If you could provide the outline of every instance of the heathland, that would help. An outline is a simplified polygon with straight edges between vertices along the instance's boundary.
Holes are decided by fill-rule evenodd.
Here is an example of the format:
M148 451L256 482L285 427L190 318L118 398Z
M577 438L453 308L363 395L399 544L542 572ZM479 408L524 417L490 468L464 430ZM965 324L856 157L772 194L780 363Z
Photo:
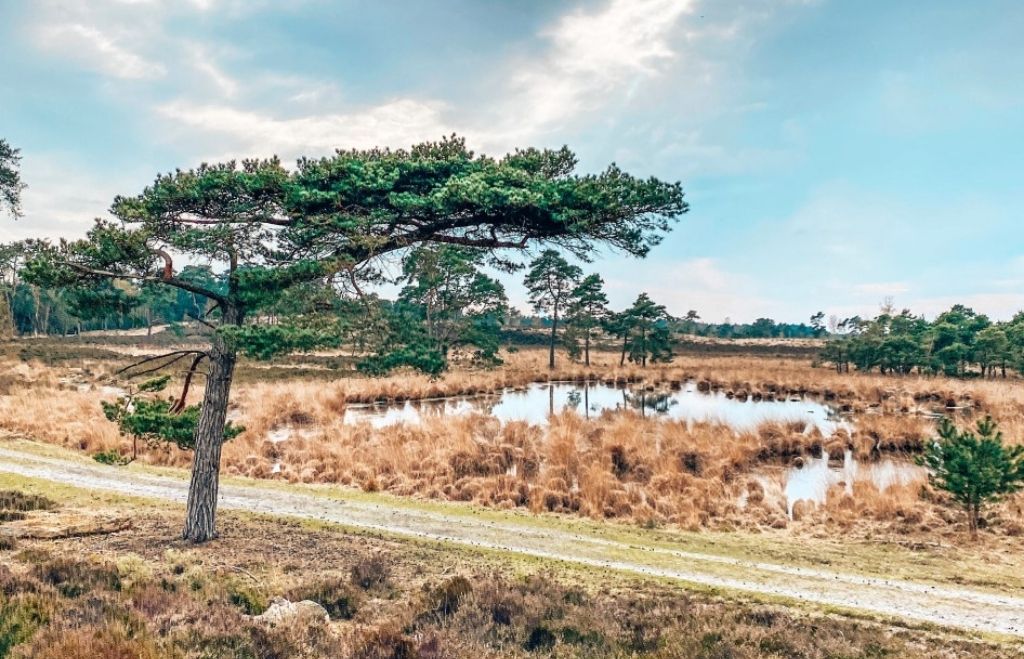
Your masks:
M298 652L363 656L476 656L547 653L563 656L1009 656L1020 633L1022 499L1010 496L986 510L978 539L971 539L965 515L914 462L935 435L935 418L943 414L966 426L987 415L997 421L1009 444L1024 438L1024 391L1018 380L841 373L813 366L810 343L687 343L670 364L619 365L619 354L595 350L587 367L563 358L549 371L546 352L521 349L496 368L457 367L439 378L403 373L381 378L359 376L342 353L318 353L241 363L229 417L245 429L223 446L224 498L238 487L258 488L260 506L233 505L220 539L200 549L175 542L175 495L144 488L146 478L181 478L192 454L167 443L136 445L105 417L100 401L115 402L131 386L113 375L131 360L187 340L159 333L151 339L137 336L13 341L4 346L0 401L5 469L7 489L47 495L59 512L25 512L29 518L90 509L129 522L77 540L19 539L3 553L5 606L27 621L7 636L31 656L82 656L83 650L141 656L292 656ZM274 630L256 619L275 596L319 601L332 615L326 630ZM696 417L676 412L694 398L755 410L786 405L828 410L829 416L772 416L739 425L729 415ZM497 393L549 391L551 408L524 420L496 420ZM548 382L569 382L585 393L604 386L622 394L622 410L558 402ZM321 496L332 502L304 513L288 496ZM381 414L398 406L413 413L391 425ZM934 610L926 610L918 591L934 593ZM431 400L456 396L442 411Z

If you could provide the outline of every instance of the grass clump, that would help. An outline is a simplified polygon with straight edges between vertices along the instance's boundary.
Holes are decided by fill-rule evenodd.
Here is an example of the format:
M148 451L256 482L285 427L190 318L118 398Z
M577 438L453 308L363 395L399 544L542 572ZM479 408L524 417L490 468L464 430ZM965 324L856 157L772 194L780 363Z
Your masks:
M456 613L468 595L472 594L473 588L469 580L462 576L456 576L447 580L430 592L431 609L437 615L443 617L450 616Z
M358 559L353 565L350 571L351 583L365 590L386 586L390 577L390 565L382 556L374 555Z
M59 556L33 565L32 574L42 582L54 586L64 597L75 598L97 590L121 591L121 579L117 566L104 562L78 559L73 557Z
M44 599L38 595L30 593L19 593L13 597L0 597L0 658L9 656L11 649L31 638L39 628L43 627L49 621L51 612Z
M42 635L33 642L30 654L34 659L165 659L168 655L151 639L147 635L139 633L122 624L112 622L62 630L58 633L49 633Z
M227 585L227 595L229 603L241 610L244 614L252 616L261 614L269 607L269 601L267 595L262 589L255 585L232 579Z
M24 512L40 510L51 510L57 507L57 503L42 495L29 494L16 490L0 490L0 511L15 511Z

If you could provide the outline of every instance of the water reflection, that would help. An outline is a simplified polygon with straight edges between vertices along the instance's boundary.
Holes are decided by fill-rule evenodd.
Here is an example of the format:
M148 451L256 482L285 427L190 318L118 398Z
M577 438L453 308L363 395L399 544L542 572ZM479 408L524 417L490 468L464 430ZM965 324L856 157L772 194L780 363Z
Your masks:
M699 392L691 382L677 390L666 391L662 390L633 389L600 383L535 383L523 388L507 389L497 394L350 407L346 409L344 421L348 423L368 422L377 428L400 423L415 424L426 418L480 413L492 415L501 421L522 421L542 425L547 423L548 416L568 409L590 418L607 411L633 409L645 416L682 420L690 422L705 421L722 422L738 430L752 430L764 422L803 421L827 435L849 426L828 406L808 399L760 401L731 398L720 392Z
M922 467L908 461L893 459L884 459L876 462L862 463L856 460L851 451L844 452L842 467L830 467L828 452L823 452L820 458L802 458L802 465L790 468L786 474L784 491L788 513L792 519L794 507L798 501L807 500L819 505L826 501L828 491L835 485L843 485L846 494L853 496L855 482L871 482L881 493L891 487L923 482L927 477L927 471Z

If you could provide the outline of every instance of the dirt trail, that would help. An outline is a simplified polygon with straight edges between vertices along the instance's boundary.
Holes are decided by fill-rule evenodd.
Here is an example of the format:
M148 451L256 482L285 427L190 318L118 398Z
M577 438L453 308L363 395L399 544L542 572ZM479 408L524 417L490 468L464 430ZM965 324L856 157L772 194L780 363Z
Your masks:
M842 607L909 620L1024 637L1024 598L964 588L876 578L707 554L633 545L590 535L517 523L513 520L501 522L358 500L340 500L301 492L289 493L277 489L221 484L220 505L225 508L320 520L392 533L492 549L677 580L688 583L793 599L818 605ZM77 487L183 502L188 484L183 473L181 478L140 473L129 468L113 468L0 448L0 470Z

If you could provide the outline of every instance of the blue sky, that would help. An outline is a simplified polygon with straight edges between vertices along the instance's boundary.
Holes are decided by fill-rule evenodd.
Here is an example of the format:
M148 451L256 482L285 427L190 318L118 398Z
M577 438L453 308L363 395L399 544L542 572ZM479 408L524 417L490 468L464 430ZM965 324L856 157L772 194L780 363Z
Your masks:
M1024 301L1024 2L778 0L394 1L144 0L0 0L0 135L22 149L27 190L24 219L0 221L0 239L80 235L116 195L138 192L156 173L211 160L277 153L285 159L330 153L337 147L400 146L458 131L478 150L497 155L517 146L572 146L585 170L600 170L613 161L633 173L682 181L692 208L662 245L641 263L608 253L585 267L603 274L616 307L646 290L678 315L695 308L706 320L746 321L761 316L800 322L819 309L839 316L874 313L884 298L930 316L958 301L1001 319L1024 307ZM523 290L511 281L510 297L522 305Z

